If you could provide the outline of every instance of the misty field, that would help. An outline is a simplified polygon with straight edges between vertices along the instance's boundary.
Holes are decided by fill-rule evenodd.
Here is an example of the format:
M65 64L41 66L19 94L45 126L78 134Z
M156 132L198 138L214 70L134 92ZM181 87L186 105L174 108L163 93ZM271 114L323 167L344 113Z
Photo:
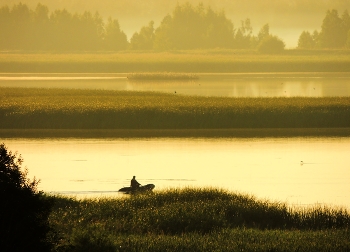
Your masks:
M136 129L219 129L244 128L350 128L350 97L311 98L296 97L292 98L233 98L186 96L149 92L60 89L13 88L0 88L0 113L1 129Z
M321 206L305 207L301 208L289 207L282 203L256 199L255 197L212 188L208 189L171 189L150 194L123 198L76 199L55 196L56 203L49 218L50 222L61 238L58 248L64 251L309 251L348 251L350 247L349 237L350 215L346 209Z
M4 73L16 72L19 73L75 73L79 72L94 73L117 73L150 72L217 73L258 72L350 72L350 50L291 50L287 51L282 54L272 55L261 54L250 50L231 50L219 49L217 50L203 50L160 52L152 52L142 51L132 52L128 51L117 53L3 53L0 54L0 71Z

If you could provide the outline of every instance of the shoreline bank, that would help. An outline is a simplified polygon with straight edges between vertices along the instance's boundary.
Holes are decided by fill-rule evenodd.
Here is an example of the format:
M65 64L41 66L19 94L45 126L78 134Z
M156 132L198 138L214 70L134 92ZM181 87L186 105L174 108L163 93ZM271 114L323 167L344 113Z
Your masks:
M273 128L245 129L242 128L238 129L0 129L0 137L3 138L254 138L277 137L350 137L350 128Z

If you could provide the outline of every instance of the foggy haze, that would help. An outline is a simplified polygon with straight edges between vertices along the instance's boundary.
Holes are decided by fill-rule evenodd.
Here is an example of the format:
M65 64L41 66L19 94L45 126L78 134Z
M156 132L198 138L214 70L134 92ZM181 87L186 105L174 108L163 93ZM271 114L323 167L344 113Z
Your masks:
M102 0L98 1L76 0L62 0L58 1L46 0L0 0L0 6L7 5L11 6L20 2L27 5L31 8L35 8L38 3L48 6L51 11L64 8L73 13L77 12L81 13L85 11L89 11L93 13L97 11L105 19L111 17L118 20L121 28L126 34L128 39L142 27L146 25L152 20L154 21L154 26L158 27L161 21L167 14L171 14L176 5L188 2L195 5L202 2L205 6L209 6L218 11L224 10L227 18L233 22L235 28L240 27L241 20L250 19L254 34L258 33L260 29L264 24L268 23L272 34L279 36L286 44L286 48L293 48L297 46L298 38L302 31L307 30L311 31L320 29L325 14L328 9L337 9L341 13L350 6L350 0L263 0L191 0L180 0L176 1L160 0L141 1L135 0Z

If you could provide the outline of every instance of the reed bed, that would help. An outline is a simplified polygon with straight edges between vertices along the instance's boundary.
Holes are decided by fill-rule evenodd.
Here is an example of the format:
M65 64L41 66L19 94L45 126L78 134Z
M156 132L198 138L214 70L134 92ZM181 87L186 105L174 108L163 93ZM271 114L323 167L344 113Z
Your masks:
M184 96L173 94L166 94L151 92L107 91L99 90L47 89L25 88L0 88L0 129L7 129L190 129L275 128L350 128L350 97L310 98L295 97L291 98L231 98Z
M192 73L221 73L258 72L350 72L350 55L349 50L333 51L329 50L317 51L304 51L292 50L280 55L266 55L260 54L254 51L230 50L195 50L193 51L151 52L130 52L108 53L17 53L10 52L6 53L0 53L0 71L5 73L12 72L30 73L31 72L42 73L46 72L51 73L75 73L79 72L94 73L121 73L144 72L169 72Z
M183 189L171 189L150 194L134 196L127 198L106 198L77 200L72 198L56 197L56 204L50 218L50 222L62 238L60 246L74 248L78 251L91 248L106 251L233 251L241 249L249 251L347 251L350 247L350 235L348 231L350 224L350 214L346 209L317 206L309 208L291 208L282 203L256 199L254 196L228 192L213 188L198 189L190 188Z

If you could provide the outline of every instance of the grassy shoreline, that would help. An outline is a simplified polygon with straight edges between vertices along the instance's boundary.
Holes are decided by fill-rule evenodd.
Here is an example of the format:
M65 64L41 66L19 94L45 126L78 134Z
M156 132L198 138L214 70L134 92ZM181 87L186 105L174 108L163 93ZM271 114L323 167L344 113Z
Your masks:
M59 248L64 251L206 251L234 251L238 250L253 251L347 251L350 247L350 235L348 231L350 224L350 213L346 209L323 206L317 206L306 208L291 208L282 203L256 199L252 196L212 188L196 189L188 188L184 189L171 189L150 194L124 198L75 199L56 196L56 204L49 218L50 222L61 237Z
M269 128L249 129L245 128L235 129L139 129L68 129L0 129L0 138L82 138L92 138L96 139L101 138L184 138L240 138L287 137L350 137L350 127L346 128Z
M282 54L274 55L268 55L260 54L254 51L234 50L195 50L191 51L149 52L90 53L52 53L35 52L31 53L5 52L0 53L0 72L5 73L115 73L148 72L172 72L195 73L236 73L259 72L350 72L350 55L349 50L336 50L310 51L290 50Z

